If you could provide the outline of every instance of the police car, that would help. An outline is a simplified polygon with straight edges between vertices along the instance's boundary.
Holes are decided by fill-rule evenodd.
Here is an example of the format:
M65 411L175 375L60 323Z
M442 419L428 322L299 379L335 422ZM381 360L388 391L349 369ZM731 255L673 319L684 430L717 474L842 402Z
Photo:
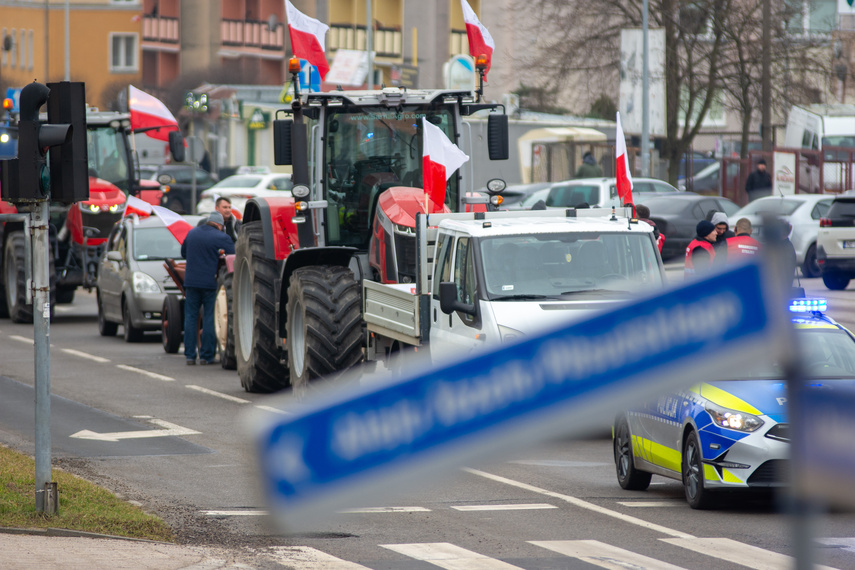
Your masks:
M782 371L774 365L765 364L746 371L738 377L700 384L660 398L618 415L615 422L613 444L618 484L626 490L646 490L654 474L683 481L686 500L692 508L701 509L712 507L716 492L736 490L757 490L785 485L788 473L789 439L787 416L787 390ZM824 299L802 299L793 300L790 307L811 389L830 389L855 386L855 336L824 313L828 305Z

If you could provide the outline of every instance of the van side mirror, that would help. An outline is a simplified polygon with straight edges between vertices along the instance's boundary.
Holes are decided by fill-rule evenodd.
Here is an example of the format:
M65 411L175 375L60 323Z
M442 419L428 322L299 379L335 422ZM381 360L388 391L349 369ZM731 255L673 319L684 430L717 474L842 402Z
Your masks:
M273 120L274 163L277 165L289 165L293 164L292 153L292 142L291 135L293 120L289 119Z
M183 135L180 131L173 130L168 132L168 141L170 153L176 162L185 162L185 143Z
M471 315L476 315L476 308L474 304L465 304L457 299L457 285L453 282L441 282L439 294L440 298L440 308L444 314L449 314L458 311Z
M488 132L487 139L489 156L490 160L507 160L509 157L509 138L508 115L501 115L492 114L488 116Z

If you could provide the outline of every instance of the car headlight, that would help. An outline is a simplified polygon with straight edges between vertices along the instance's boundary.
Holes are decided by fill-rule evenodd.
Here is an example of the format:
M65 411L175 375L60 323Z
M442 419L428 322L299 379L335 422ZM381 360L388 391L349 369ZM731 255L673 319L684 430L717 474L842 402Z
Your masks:
M139 293L160 293L160 288L154 279L147 274L140 272L134 272L132 275L132 283L134 292Z
M521 331L508 327L500 325L498 327L501 339L504 343L505 342L522 339L525 335Z
M745 432L753 432L760 428L764 423L761 419L754 415L721 407L708 402L705 405L705 409L710 415L716 425L725 428Z

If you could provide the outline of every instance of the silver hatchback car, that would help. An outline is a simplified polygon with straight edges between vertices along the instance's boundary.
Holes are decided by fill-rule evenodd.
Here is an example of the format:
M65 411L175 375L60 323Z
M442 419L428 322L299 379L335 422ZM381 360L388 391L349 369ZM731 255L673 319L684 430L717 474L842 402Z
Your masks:
M117 222L112 230L99 263L96 292L97 298L99 331L102 336L115 336L121 323L124 330L124 337L127 342L141 341L145 331L159 330L161 326L161 312L165 295L180 295L177 285L168 274L164 266L164 260L168 258L181 259L180 244L160 219L154 216L140 219L136 216L129 216ZM194 228L202 218L198 216L183 216Z

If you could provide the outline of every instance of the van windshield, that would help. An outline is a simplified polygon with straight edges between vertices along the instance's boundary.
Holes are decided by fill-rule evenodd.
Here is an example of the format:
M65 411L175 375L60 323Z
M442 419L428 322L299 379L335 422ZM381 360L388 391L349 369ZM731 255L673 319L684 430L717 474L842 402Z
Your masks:
M509 299L533 296L562 299L582 293L599 294L625 294L662 286L663 284L655 246L648 233L565 232L487 237L479 240L487 293L490 299Z
M822 138L822 144L823 148L828 147L844 147L855 148L855 136L830 136Z
M574 185L557 185L552 187L546 200L547 207L575 207L581 204L596 205L600 203L600 185L586 185L576 184Z

